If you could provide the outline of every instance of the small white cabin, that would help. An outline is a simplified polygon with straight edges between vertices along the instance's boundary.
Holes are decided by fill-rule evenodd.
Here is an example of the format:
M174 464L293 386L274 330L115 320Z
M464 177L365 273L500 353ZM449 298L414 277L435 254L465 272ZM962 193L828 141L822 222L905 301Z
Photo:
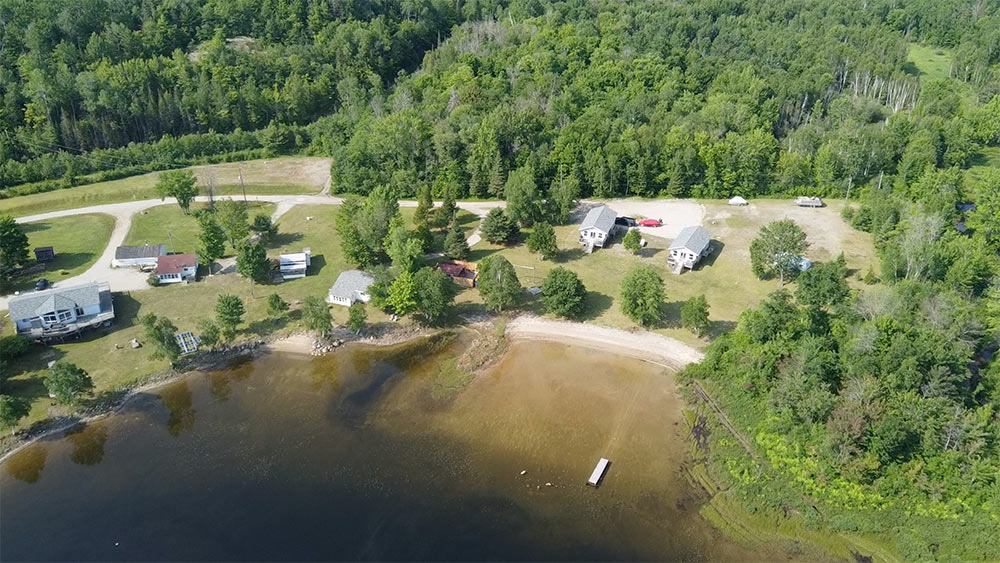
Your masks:
M349 307L354 303L359 301L365 303L369 302L370 298L368 291L370 287L374 282L374 277L360 270L350 270L341 272L335 283L329 290L326 302Z
M683 229L669 247L667 261L674 269L674 273L679 273L685 268L692 269L703 257L709 253L711 237L707 230L699 226L688 226Z
M590 210L580 225L579 242L585 246L588 254L596 247L603 247L608 240L614 236L619 227L616 223L617 213L607 205L601 205Z
M196 277L198 263L196 254L190 253L188 254L179 254L160 256L157 260L155 274L160 284L177 283L191 280L192 282Z

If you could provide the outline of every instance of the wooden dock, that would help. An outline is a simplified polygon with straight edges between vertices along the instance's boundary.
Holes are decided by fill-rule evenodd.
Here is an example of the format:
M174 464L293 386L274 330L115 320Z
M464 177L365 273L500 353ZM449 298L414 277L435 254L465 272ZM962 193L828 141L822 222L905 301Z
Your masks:
M601 458L595 467L587 483L587 485L599 488L602 481L611 463L607 458Z

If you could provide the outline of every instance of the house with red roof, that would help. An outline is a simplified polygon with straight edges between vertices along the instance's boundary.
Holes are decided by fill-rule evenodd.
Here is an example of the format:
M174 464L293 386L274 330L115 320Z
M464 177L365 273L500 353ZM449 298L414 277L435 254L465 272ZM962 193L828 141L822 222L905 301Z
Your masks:
M193 281L196 277L198 263L196 254L191 253L189 254L180 254L164 255L158 256L156 266L155 274L160 284L169 283L176 283L184 281Z

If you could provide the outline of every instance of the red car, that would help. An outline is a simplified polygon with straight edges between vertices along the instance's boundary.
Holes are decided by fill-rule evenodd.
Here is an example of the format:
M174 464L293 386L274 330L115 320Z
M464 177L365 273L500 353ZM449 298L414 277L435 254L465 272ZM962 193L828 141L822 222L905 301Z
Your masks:
M652 227L658 227L662 226L662 221L655 219L646 219L638 222L639 226Z

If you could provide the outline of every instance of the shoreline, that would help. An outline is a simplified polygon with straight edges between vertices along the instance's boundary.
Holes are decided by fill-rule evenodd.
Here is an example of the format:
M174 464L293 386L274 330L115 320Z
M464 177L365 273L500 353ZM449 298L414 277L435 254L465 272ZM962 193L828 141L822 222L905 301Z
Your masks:
M68 431L75 427L101 419L121 411L137 394L158 389L198 371L210 371L235 361L250 361L263 354L276 352L309 355L322 355L336 350L346 343L353 343L374 346L388 346L410 341L435 331L429 328L408 326L396 328L384 334L363 338L351 333L321 339L306 333L295 333L268 340L255 340L242 343L228 349L210 352L178 370L157 372L144 378L133 387L121 390L122 396L108 404L94 407L96 412L80 415L59 425L59 418L51 419L52 427L41 429L34 433L5 440L4 446L0 446L0 464L18 452L37 442ZM679 370L690 363L699 361L704 357L700 351L677 340L644 330L634 332L579 322L550 320L532 315L520 314L507 324L504 335L514 340L538 340L575 345L650 362L669 369Z

